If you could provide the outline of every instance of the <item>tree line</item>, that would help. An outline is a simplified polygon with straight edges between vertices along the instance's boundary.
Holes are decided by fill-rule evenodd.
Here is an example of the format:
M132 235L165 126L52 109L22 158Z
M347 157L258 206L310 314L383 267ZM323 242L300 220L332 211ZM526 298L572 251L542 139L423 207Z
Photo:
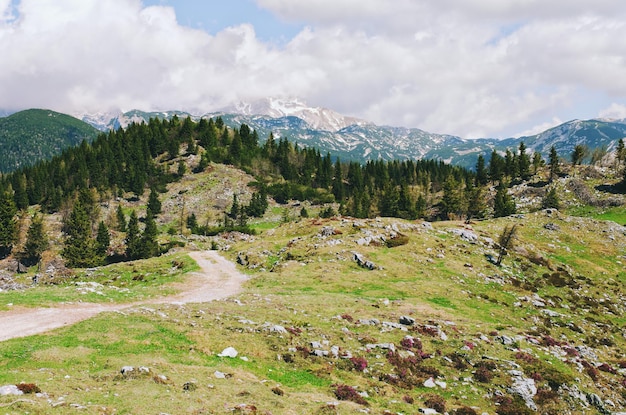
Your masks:
M125 259L137 259L157 255L162 251L157 243L156 216L161 212L158 197L168 183L180 179L186 172L185 156L195 155L198 161L193 167L195 172L203 171L212 163L231 164L256 177L256 191L249 206L240 206L235 198L229 213L224 211L224 228L245 226L247 217L262 216L267 208L267 198L271 197L279 203L286 203L290 200L310 201L315 204L336 203L340 213L360 218L387 216L416 219L482 218L491 210L496 217L515 213L515 203L507 190L511 184L532 178L545 163L537 151L530 156L523 142L516 151L507 150L503 156L494 150L488 162L482 154L478 156L474 172L439 160L371 161L365 163L339 160L314 148L302 147L283 137L277 140L271 133L262 144L257 133L244 124L237 128L227 128L221 118L193 120L189 117L182 120L175 116L169 120L152 119L145 123L132 123L127 128L100 134L92 143L82 142L79 146L67 149L52 159L0 177L0 255L7 256L16 242L16 214L32 205L40 205L42 213L53 213L65 208L68 213L64 217L65 244L62 254L70 266L92 266L106 262L109 241L107 225L97 221L97 200L104 200L130 193L140 198L149 188L150 196L146 216L140 219L134 212L117 211L117 230L126 233ZM559 158L553 147L548 162L551 180L559 173ZM46 240L26 245L36 260L47 245ZM195 232L206 234L216 230L199 227L193 213L187 217L189 227ZM487 186L496 186L495 198L488 203ZM39 214L31 219L31 226L41 226L41 218ZM625 152L622 143L618 160L621 164ZM143 232L138 226L143 221Z

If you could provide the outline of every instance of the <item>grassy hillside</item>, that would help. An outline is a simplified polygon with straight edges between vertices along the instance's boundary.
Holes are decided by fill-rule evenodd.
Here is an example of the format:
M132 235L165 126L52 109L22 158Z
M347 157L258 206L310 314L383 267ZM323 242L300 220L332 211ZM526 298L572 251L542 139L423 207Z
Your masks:
M89 125L73 117L48 110L32 109L19 112L4 118L0 118L0 163L0 172L6 173L15 170L20 167L31 165L40 160L48 159L61 152L65 148L75 146L84 140L90 141L94 139L99 132Z
M272 205L266 215L250 224L261 233L253 237L233 232L214 237L190 235L179 222L184 212L195 212L201 221L216 220L237 191L243 203L250 199L252 177L232 167L212 163L208 170L171 184L161 198L165 212L159 216L160 241L184 246L158 258L72 272L64 279L28 289L32 273L11 278L23 288L0 293L0 310L83 301L123 303L174 291L185 275L169 273L174 260L192 269L186 250L217 248L251 277L243 293L229 300L203 304L137 307L117 313L109 313L47 334L0 342L0 385L33 384L42 391L40 395L0 396L0 407L9 413L174 414L246 413L251 414L345 414L366 412L377 414L413 414L426 407L459 414L564 414L625 412L626 408L626 318L625 227L600 219L601 196L593 181L588 181L591 209L583 212L597 218L579 218L554 210L535 210L532 187L516 189L529 203L521 215L472 223L405 221L397 219L314 218L322 206L305 205L312 218L299 218L300 204ZM518 224L516 243L498 267L490 260L499 254L497 240L505 226ZM581 196L589 196L572 181L558 181L564 203L572 209L583 209ZM106 219L120 202L125 210L145 208L147 194L140 199L124 198L102 204L100 215ZM47 218L53 245L44 262L51 263L60 246L59 214ZM610 207L611 218L624 218L624 204ZM228 346L239 351L235 358L217 356ZM372 263L373 271L357 264L355 254ZM120 373L123 366L146 367L144 371ZM100 283L95 293L76 282ZM121 243L122 235L113 232L114 246Z

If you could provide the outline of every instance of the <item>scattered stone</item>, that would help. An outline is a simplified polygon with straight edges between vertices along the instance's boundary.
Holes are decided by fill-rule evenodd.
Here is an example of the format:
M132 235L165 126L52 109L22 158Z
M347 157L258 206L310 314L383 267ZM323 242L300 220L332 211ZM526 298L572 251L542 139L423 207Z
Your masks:
M444 389L448 388L447 387L447 383L443 381L435 381L435 384L441 388Z
M135 370L133 366L123 366L120 371L120 372L122 375L127 376L131 374Z
M247 266L249 262L248 259L247 255L239 254L236 260L238 264L243 266Z
M197 384L194 382L187 382L183 384L183 390L189 392L197 390Z
M220 379L226 379L226 377L227 377L225 373L219 371L215 371L214 374L215 378Z
M557 225L553 223L546 223L544 226L545 229L553 231L559 231L560 229L561 228Z
M380 321L377 319L359 319L358 322L358 324L365 325L370 325L375 326L380 324Z
M226 357L233 358L237 357L238 353L238 352L235 348L231 347L226 347L222 352L217 355L220 357Z
M437 386L432 377L430 378L428 378L423 384L424 387L430 388L434 388Z
M0 387L0 396L13 395L23 395L23 391L22 391L15 385L6 385Z
M461 239L474 244L478 242L478 235L472 231L467 229L452 229L451 232L452 233L460 237Z
M411 326L415 324L415 319L412 318L408 316L401 316L399 320L399 323L403 325Z
M429 408L420 408L419 411L419 413L427 415L435 415L439 414L435 409Z
M511 393L520 396L524 401L527 407L535 411L538 409L533 399L537 392L537 388L533 379L524 377L523 373L519 370L510 370L509 373L512 376L513 384L512 386L508 388Z
M508 336L505 335L495 336L495 340L500 342L501 343L506 346L511 345L513 345L515 341L514 339Z
M374 270L378 268L374 263L370 261L365 259L363 255L355 252L353 256L354 261L357 262L358 265L362 267L370 270Z
M378 344L368 344L367 343L366 348L371 350L372 349L381 348L379 349L389 350L393 352L396 350L394 344L392 343L380 343Z

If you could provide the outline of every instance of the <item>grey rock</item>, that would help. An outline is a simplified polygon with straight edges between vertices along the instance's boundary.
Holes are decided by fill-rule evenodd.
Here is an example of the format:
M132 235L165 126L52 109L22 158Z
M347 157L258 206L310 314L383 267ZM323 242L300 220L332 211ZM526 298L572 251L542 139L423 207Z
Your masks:
M510 388L508 388L511 393L520 396L524 401L527 407L535 411L538 409L533 399L537 392L537 388L533 379L524 377L522 372L518 370L510 370L509 373L512 376L513 384Z
M553 231L559 231L560 229L561 228L557 225L553 223L546 223L544 226L545 229Z
M0 396L15 395L23 395L22 391L18 389L16 385L7 385L3 386L0 386Z
M514 339L510 337L505 335L500 335L502 336L497 336L496 335L495 340L498 341L504 345L511 345L515 343Z
M404 325L411 326L415 324L415 319L412 318L408 316L401 316L399 320L399 323Z
M452 233L458 236L462 239L468 242L473 243L477 243L478 241L478 235L472 231L467 229L452 229L451 232Z

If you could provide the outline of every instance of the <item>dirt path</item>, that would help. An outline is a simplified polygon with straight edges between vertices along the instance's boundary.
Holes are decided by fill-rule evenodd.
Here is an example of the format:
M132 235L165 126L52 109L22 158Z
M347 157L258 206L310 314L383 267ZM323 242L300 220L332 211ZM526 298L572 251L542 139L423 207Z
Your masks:
M233 263L223 258L214 251L191 252L189 256L197 262L202 270L188 275L185 283L181 285L181 293L174 295L150 300L143 302L110 304L78 303L61 305L51 308L19 308L5 312L0 312L0 341L42 333L50 330L79 322L90 318L102 312L116 311L144 304L177 304L206 302L231 296L241 292L243 282L248 278L238 271Z

